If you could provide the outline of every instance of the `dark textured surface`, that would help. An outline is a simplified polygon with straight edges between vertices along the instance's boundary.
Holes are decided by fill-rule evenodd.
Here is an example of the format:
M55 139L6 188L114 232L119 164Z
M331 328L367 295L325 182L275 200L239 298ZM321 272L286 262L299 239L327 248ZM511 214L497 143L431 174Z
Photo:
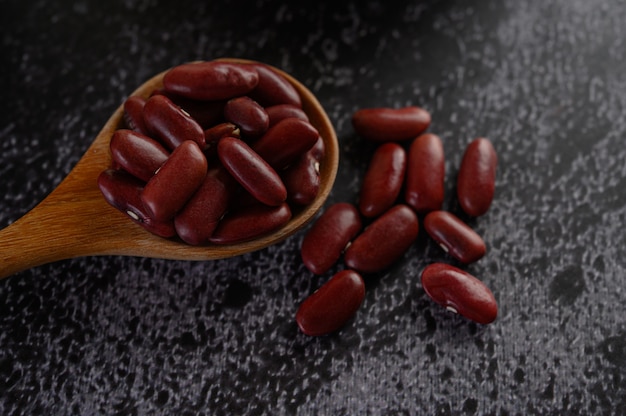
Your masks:
M235 259L200 263L117 257L93 257L58 262L23 272L0 282L0 414L48 415L135 414L443 414L620 414L626 406L626 268L624 223L626 219L626 4L620 0L345 2L319 2L305 7L271 1L173 2L150 0L57 2L1 0L0 92L0 227L12 223L47 195L71 169L109 116L129 92L153 74L185 61L230 56L262 60L287 70L316 92L332 119L341 141L340 173L329 202L354 201L372 148L355 136L349 122L357 107L418 104L433 112L432 131L443 137L447 160L447 208L456 210L453 181L465 145L477 135L491 138L500 158L495 202L488 214L470 223L487 240L488 256L467 268L493 289L501 309L497 321L482 327L451 315L428 300L418 282L422 268L431 261L450 261L433 243L422 237L390 271L367 278L367 296L355 319L336 335L311 339L299 333L293 319L299 303L331 275L315 277L305 270L298 257L302 233L277 246Z

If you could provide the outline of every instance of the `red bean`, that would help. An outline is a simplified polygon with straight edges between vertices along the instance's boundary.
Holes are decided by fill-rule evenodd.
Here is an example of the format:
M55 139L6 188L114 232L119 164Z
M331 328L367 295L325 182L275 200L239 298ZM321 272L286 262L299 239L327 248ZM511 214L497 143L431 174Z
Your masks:
M175 215L186 203L203 182L207 172L207 160L198 146L194 141L186 140L174 150L169 158L145 186L141 198L147 211L152 218L161 221L172 219Z
M467 264L477 261L485 255L486 251L486 246L482 238L471 228L452 213L444 211L432 211L424 218L424 227L428 233L442 248L442 249L461 262Z
M218 144L218 155L222 163L235 179L251 194L258 200L266 205L277 206L286 201L287 195L286 189L281 179L274 169L242 140L230 137L227 137L220 140Z
M145 98L138 96L130 96L125 101L123 106L124 110L124 120L128 128L136 131L142 134L147 135L149 132L145 125L143 118L143 110L146 100Z
M406 180L405 185L405 200L407 204L413 208L416 212L421 213L441 209L443 204L444 196L445 162L443 145L440 138L434 134L427 133L419 136L413 141L409 150L408 157Z
M181 144L184 140L192 140L201 148L205 147L205 141L204 132L202 128L189 114L185 112L164 95L156 95L148 99L144 107L143 115L146 126L153 136L158 139L168 148L172 150Z
M157 221L150 217L145 208L141 200L141 194L144 188L145 183L125 171L109 169L100 173L98 177L98 186L105 199L109 204L125 214L134 222L140 225L150 232L158 236L166 238L172 237L176 234L174 224L171 220L165 221Z
M278 170L281 170L294 161L301 155L313 147L319 137L319 133L310 123L294 118L289 118L281 121L271 128L260 138L252 145L253 149L271 166Z
M255 69L258 74L258 83L254 90L248 95L265 107L280 104L288 104L301 107L301 99L298 93L291 83L287 79L270 68L266 65L258 63L249 65Z
M303 206L312 203L318 195L321 182L319 164L310 151L300 157L281 173L281 177L287 190L288 201L294 204Z
M226 123L221 123L209 128L204 131L205 137L205 147L203 150L208 157L216 155L217 149L217 145L220 140L225 137L241 138L240 131L238 127L234 124L229 122L224 122Z
M198 100L225 100L239 96L246 95L256 87L259 81L259 76L254 67L232 63L212 61L208 62L190 63L177 66L171 69L164 75L163 82L165 91L177 94L181 96Z
M329 270L338 260L346 247L361 229L362 223L358 210L354 205L342 202L332 205L316 220L303 239L301 247L301 255L304 265L312 272L316 274L322 274Z
M424 132L430 124L431 120L430 114L425 110L419 107L410 106L398 109L388 108L374 108L360 109L353 114L352 123L355 130L360 136L372 141L378 142L395 141L402 141L412 139Z
M260 106L257 102L248 97L244 96L231 99L226 104L224 108L224 115L226 120L237 125L240 129L243 136L251 138L255 138L260 136L265 133L269 126L269 118L267 113L264 108Z
M428 266L423 270L421 277L422 286L426 292L435 302L456 313L480 324L487 324L492 322L496 319L498 311L497 303L493 294L487 286L475 277L464 271L452 266L441 263L436 263Z
M417 216L408 206L400 204L395 206L372 222L352 243L347 249L344 256L344 260L347 266L363 273L373 273L384 270L391 265L405 253L417 237L419 228Z
M303 333L310 336L319 336L331 333L341 328L355 315L363 301L365 294L365 285L361 276L353 270L345 270L337 273L309 297L302 302L296 314L296 322Z
M406 164L406 152L401 146L395 143L385 143L377 148L370 162L362 184L360 192L359 207L361 213L366 217L374 217L378 216L393 206L400 192L404 179Z
M220 123L224 121L223 113L226 100L210 101L200 101L180 96L167 91L162 88L153 92L153 95L164 95L188 114L204 129Z
M461 207L468 215L476 217L485 214L488 210L494 197L495 189L497 158L496 152L491 142L485 138L477 138L468 145L463 156L457 179L457 194L459 203Z
M305 112L299 107L289 104L279 104L274 106L266 107L265 109L268 115L270 127L274 125L280 121L286 118L298 118L304 121L309 121L309 119Z
M169 153L162 145L151 138L133 130L119 129L114 132L110 142L110 149L112 158L115 163L126 171L145 182L148 181L169 157Z
M176 216L174 222L177 234L185 242L192 245L197 245L207 243L210 237L228 208L233 191L233 179L219 164L218 167L211 168L208 172L203 183L184 207Z
M324 157L326 152L324 140L319 136L318 135L318 139L314 145L309 151L312 156L319 162L321 162Z
M288 204L284 203L275 207L259 204L253 205L246 207L239 211L230 212L222 219L209 239L209 241L215 244L235 244L251 240L260 237L278 229L287 223L291 218L291 211Z

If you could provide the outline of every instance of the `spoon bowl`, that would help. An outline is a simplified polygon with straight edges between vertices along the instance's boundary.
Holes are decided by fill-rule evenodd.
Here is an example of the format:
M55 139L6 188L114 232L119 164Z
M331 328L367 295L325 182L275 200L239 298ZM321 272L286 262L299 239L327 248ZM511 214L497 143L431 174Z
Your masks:
M320 166L320 187L316 200L301 209L294 209L292 219L282 228L254 240L230 245L214 245L192 246L175 239L165 239L152 234L133 222L125 215L107 203L98 188L97 179L100 173L111 166L109 144L114 131L123 125L123 105L117 108L85 153L64 180L42 201L30 211L0 232L0 279L23 270L56 261L83 256L116 255L199 261L227 258L262 249L286 239L304 227L322 207L330 192L337 174L339 153L337 137L331 122L318 100L305 86L288 74L274 67L269 67L283 76L295 87L301 97L303 109L324 141L326 152ZM148 80L131 94L146 97L161 86L165 71ZM225 58L221 61L240 62L253 62L245 60Z

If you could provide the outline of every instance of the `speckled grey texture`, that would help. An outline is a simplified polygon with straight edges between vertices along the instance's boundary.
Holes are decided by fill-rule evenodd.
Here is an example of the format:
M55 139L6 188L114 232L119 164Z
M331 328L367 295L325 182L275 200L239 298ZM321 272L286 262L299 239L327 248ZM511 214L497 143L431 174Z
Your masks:
M487 414L491 415L566 414L619 414L626 406L626 255L626 191L626 4L620 0L346 2L282 3L273 0L213 2L132 0L122 1L0 1L0 6L1 47L0 108L0 226L7 226L29 210L61 181L123 98L149 76L184 61L230 56L258 59L286 69L315 91L332 119L341 141L340 172L329 202L354 201L373 147L354 135L349 118L358 107L418 104L433 112L432 130L444 139L447 174L446 208L457 212L453 182L465 145L476 136L490 137L499 154L496 198L488 214L469 223L487 240L488 256L466 268L493 289L501 311L495 323L483 327L452 315L430 302L418 282L426 263L451 260L424 235L390 271L366 277L367 297L355 318L341 332L313 339L299 333L293 318L299 303L331 275L312 276L298 258L302 232L277 246L238 258L211 262L189 262L117 257L94 257L63 261L22 272L0 282L0 415L286 414L360 415Z

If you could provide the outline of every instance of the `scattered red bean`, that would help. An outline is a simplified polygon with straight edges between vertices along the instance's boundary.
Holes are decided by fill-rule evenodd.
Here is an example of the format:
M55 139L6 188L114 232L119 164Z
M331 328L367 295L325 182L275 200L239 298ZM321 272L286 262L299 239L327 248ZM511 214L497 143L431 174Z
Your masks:
M492 144L487 138L477 138L468 145L465 151L459 170L457 181L457 194L459 203L461 207L468 215L476 217L485 214L488 210L494 197L496 176L497 154Z
M416 212L421 213L441 209L443 204L444 196L445 162L443 145L440 138L436 134L426 133L416 138L412 143L409 150L405 189L405 200L407 204L413 208Z
M486 246L482 238L471 228L452 213L444 211L432 211L424 218L424 227L430 236L448 253L453 257L465 264L469 264L478 260L484 256L486 252Z
M204 132L202 128L193 118L164 95L156 95L147 100L143 112L144 121L148 130L155 137L169 149L173 150L186 140L193 140L200 148L204 148L205 144Z
M326 209L322 215L316 220L303 239L301 247L301 256L304 264L312 273L321 274L329 270L339 259L344 250L361 229L362 223L358 210L354 205L347 203L336 203Z
M404 178L406 166L406 152L401 146L395 143L385 143L377 148L370 162L361 186L359 202L359 208L361 213L366 217L377 217L393 206L397 198L400 193Z
M256 87L259 81L259 75L253 66L229 63L225 62L210 61L204 62L182 64L171 69L164 75L163 82L165 91L196 100L224 100L248 94Z
M417 216L412 209L405 205L401 204L395 206L372 222L352 243L347 249L344 255L344 260L347 266L363 273L373 273L384 270L400 258L417 238L419 228Z
M431 118L430 113L420 107L410 106L398 109L390 108L374 108L360 109L353 114L352 123L355 130L360 136L375 142L402 141L413 139L418 136L426 130L430 124Z
M248 206L238 211L230 212L221 220L209 239L210 242L216 244L235 244L251 240L267 234L285 225L291 218L291 211L288 204L284 203L275 207L258 204Z
M129 173L145 182L147 182L166 161L170 154L161 144L147 136L133 130L119 129L113 135L110 142L110 149L112 158L115 163Z
M243 136L250 138L255 138L260 136L265 133L269 126L269 118L267 113L263 107L249 97L244 96L231 99L226 104L224 108L224 115L226 120L238 126Z
M428 266L422 272L421 279L422 285L428 296L447 309L478 323L483 324L491 323L496 319L498 310L497 303L491 290L482 282L475 277L460 269L443 263L436 263Z
M357 272L350 270L345 270L337 273L302 303L296 314L296 322L303 333L310 336L319 336L328 334L338 330L342 327L355 315L363 301L365 294L365 285L363 279Z
M175 215L186 203L203 182L207 172L207 160L194 140L187 140L177 147L159 170L147 183L141 196L142 201L147 211L151 217L159 221L164 221L173 219Z

